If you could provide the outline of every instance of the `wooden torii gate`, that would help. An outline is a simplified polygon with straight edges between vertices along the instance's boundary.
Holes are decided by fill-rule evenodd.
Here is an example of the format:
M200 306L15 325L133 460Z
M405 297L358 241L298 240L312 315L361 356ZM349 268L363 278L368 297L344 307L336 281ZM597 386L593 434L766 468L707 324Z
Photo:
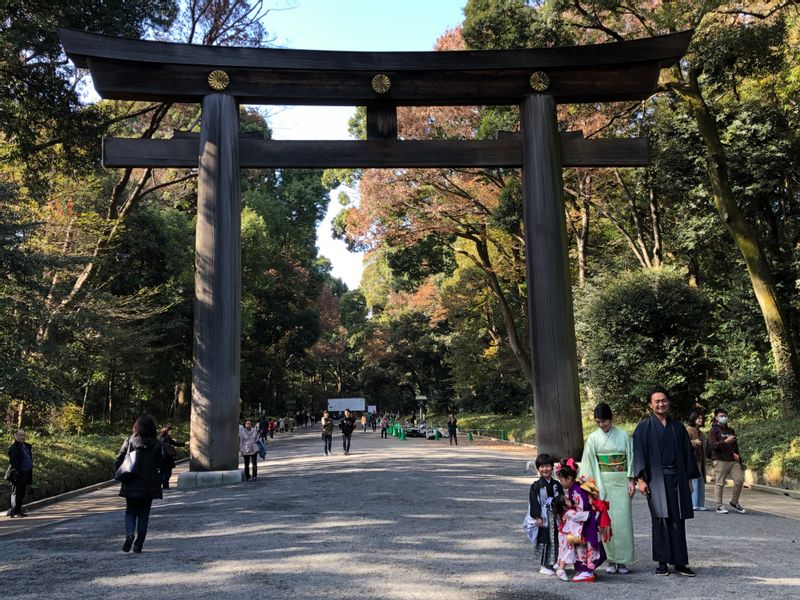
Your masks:
M221 481L220 471L238 478L238 427L240 344L240 168L522 167L530 348L538 449L556 456L579 455L583 445L573 311L562 191L562 167L638 167L650 162L647 139L587 139L557 132L556 103L588 103L645 99L655 91L660 70L676 63L683 56L691 38L691 32L607 44L520 50L433 52L343 52L203 46L123 39L63 29L59 33L65 52L77 67L90 69L97 93L109 99L202 103L200 135L182 134L167 140L109 138L104 141L103 164L108 167L199 167L197 215L193 379L191 422L191 472L206 472L205 482ZM239 136L238 104L367 106L367 141L268 141ZM492 140L407 141L397 139L397 106L519 105L522 131Z

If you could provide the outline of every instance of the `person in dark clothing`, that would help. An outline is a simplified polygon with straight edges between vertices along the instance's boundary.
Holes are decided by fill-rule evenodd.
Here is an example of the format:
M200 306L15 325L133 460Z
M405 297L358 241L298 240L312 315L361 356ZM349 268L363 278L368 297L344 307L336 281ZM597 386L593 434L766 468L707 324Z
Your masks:
M269 420L266 416L262 415L258 422L258 430L260 437L262 441L266 442L269 428Z
M456 417L450 413L447 426L448 428L449 439L450 445L458 445L457 434L457 421Z
M687 431L681 423L669 417L670 400L666 390L658 385L647 396L653 415L639 423L633 435L634 449L634 473L640 493L646 496L652 519L653 559L659 563L655 574L669 575L668 563L674 565L676 573L691 577L695 576L695 572L689 568L684 520L694 518L692 503L692 484L690 480L698 478L699 474Z
M27 513L23 509L24 498L28 487L32 484L33 461L32 456L32 446L25 441L27 435L23 429L18 429L15 434L15 440L8 449L9 465L5 478L11 482L10 508L5 515L12 518L26 517Z
M322 418L322 436L324 448L324 456L333 455L332 447L333 427L333 421L329 415L329 411L324 411Z
M136 451L136 475L132 479L122 482L119 495L126 498L125 524L126 530L126 538L122 548L124 552L129 552L132 546L135 553L141 553L147 533L152 500L162 498L162 487L160 471L163 464L164 455L161 442L156 438L157 431L155 422L150 415L142 415L136 421L133 427L131 436L122 445L115 462L115 470L120 468L128 452Z
M168 425L162 429L158 439L162 445L163 454L164 454L161 471L162 489L169 489L169 484L173 469L175 468L175 459L177 455L176 447L184 447L187 442L176 441L171 436L172 426Z
M345 409L343 417L339 424L339 428L341 429L343 438L343 449L345 455L349 455L352 434L355 427L355 421L350 412L349 409Z
M558 524L554 514L550 507L553 499L565 495L561 484L553 475L555 459L547 454L540 454L536 459L535 464L540 476L531 486L529 492L529 521L532 527L538 528L536 539L535 551L541 574L551 575L555 574L554 566L558 561Z
M715 498L717 505L716 513L725 514L729 512L723 503L723 490L727 476L733 478L734 486L730 503L731 509L743 515L747 511L739 504L739 500L744 482L743 468L736 433L728 424L729 417L727 411L722 408L717 408L714 413L714 422L708 435L708 443L710 447L715 479Z

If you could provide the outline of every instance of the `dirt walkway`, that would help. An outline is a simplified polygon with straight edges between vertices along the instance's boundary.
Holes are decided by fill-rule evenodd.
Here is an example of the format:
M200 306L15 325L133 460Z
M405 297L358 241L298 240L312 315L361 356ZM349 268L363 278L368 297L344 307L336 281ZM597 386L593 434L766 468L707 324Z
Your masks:
M755 512L746 515L702 513L688 525L690 558L699 575L694 581L676 576L657 578L652 574L648 515L642 499L634 504L638 561L628 576L605 576L595 585L568 584L534 573L531 547L520 530L531 476L523 471L528 457L480 447L450 448L446 442L381 440L377 434L355 432L351 457L343 456L335 439L336 456L324 458L318 431L277 437L255 483L190 491L171 491L165 500L154 505L150 533L143 555L122 554L122 510L109 511L116 489L105 490L79 500L98 509L85 516L16 531L0 538L0 573L4 598L104 598L130 594L168 598L354 598L496 600L622 597L697 598L794 598L800 596L800 501L753 492L741 500L748 507L763 506L794 517ZM54 505L41 511L60 510Z

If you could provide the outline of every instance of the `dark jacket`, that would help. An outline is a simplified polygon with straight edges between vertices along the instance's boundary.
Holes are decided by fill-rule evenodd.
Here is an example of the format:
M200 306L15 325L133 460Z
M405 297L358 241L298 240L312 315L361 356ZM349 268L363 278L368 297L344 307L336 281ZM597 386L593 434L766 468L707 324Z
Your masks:
M355 427L355 423L354 419L351 414L351 417L344 416L338 425L344 435L349 435L353 432Z
M740 455L738 444L738 440L731 443L726 443L727 438L736 435L734 430L726 425L718 423L714 423L711 428L708 438L708 443L711 448L711 456L713 461L735 461L734 454Z
M457 419L453 419L452 421L448 420L448 424L447 425L448 429L448 433L452 435L457 433Z
M23 443L32 457L32 445L26 442L22 443L16 441L8 448L9 464L9 469L15 473L14 483L19 484L28 485L32 484L32 470L28 471L22 471L23 453Z
M678 421L668 419L666 427L662 426L657 417L654 415L638 423L633 436L634 448L634 476L639 479L644 479L649 487L648 505L653 518L662 518L689 519L694 517L689 480L699 478L700 474L694 456L686 428ZM675 451L675 467L677 472L678 494L680 515L669 515L661 449L661 435L667 436Z
M322 430L322 437L332 437L333 433L333 420L329 417L323 417Z
M145 498L158 499L162 498L162 485L160 474L164 459L162 445L157 439L144 439L138 436L132 436L123 443L115 463L115 470L119 468L123 461L130 445L132 450L137 450L138 472L137 476L129 481L122 482L119 495L128 498Z
M553 498L564 495L564 491L562 486L559 481L552 477L549 482L543 477L532 483L529 493L530 516L535 519L542 518L542 514L540 496L540 490L545 487L547 497ZM548 523L543 523L543 527L548 527Z
M158 440L161 442L164 456L162 466L163 469L172 469L176 466L175 459L176 454L175 447L182 447L186 445L186 442L181 442L174 440L171 436L167 435L168 436L159 436Z

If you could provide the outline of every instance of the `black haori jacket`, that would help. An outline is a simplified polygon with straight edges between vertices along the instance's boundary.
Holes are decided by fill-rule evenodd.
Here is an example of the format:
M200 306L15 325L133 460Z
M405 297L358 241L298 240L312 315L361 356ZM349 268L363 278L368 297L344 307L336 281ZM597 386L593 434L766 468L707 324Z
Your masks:
M663 427L657 417L654 415L639 422L633 436L634 449L633 464L635 477L645 479L650 489L648 503L652 518L662 518L691 519L694 515L689 480L700 477L688 434L682 423L668 418L664 434L672 437L676 446L676 460L680 514L669 516L661 455L660 439L655 427Z

